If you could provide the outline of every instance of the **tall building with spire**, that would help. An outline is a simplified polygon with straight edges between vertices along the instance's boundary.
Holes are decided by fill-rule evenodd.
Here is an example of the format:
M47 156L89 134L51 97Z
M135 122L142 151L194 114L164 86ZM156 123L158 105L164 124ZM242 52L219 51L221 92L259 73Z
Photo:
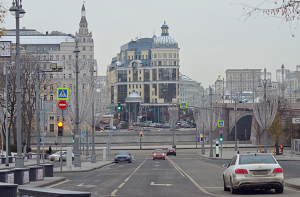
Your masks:
M50 63L61 63L68 60L74 60L75 58L74 50L77 42L80 52L78 56L79 60L92 60L96 66L97 63L94 59L94 44L92 34L88 29L85 5L83 4L82 6L78 32L75 32L75 35L63 33L58 31L52 31L50 34L47 30L44 34L33 29L28 29L24 28L20 29L20 45L21 53L29 55L36 58L37 60L41 62L41 70L51 71ZM41 89L40 93L45 103L52 103L51 111L47 111L47 116L45 128L46 132L57 132L57 121L62 120L62 117L56 113L56 90L58 87L65 88L69 88L70 92L74 90L75 80L74 81L75 75L73 70L66 66L63 67L63 72L49 73L49 78L52 79L46 83L48 84L41 84ZM4 35L0 39L0 41L11 41L13 45L13 53L15 53L16 39L16 30L14 29L4 31ZM79 76L90 75L89 69L79 71ZM65 125L65 131L70 129Z

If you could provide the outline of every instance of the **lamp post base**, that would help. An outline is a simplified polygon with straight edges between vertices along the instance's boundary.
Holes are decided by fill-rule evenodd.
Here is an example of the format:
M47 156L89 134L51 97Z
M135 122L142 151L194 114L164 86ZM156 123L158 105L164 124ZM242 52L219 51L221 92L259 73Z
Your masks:
M92 153L91 158L91 163L97 163L96 158L96 154L94 153Z
M16 168L24 168L24 160L22 155L17 155L16 158Z
M75 156L74 161L74 167L81 167L80 154L79 153L75 153L74 158Z

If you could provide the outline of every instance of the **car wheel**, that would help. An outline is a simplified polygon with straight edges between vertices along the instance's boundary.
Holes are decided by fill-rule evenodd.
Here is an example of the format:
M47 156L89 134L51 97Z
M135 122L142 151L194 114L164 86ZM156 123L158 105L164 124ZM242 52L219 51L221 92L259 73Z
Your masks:
M276 188L275 191L277 193L283 193L284 189L284 186L283 186L279 188Z
M237 194L239 192L237 190L233 188L233 186L231 178L230 179L231 186L230 189L231 194Z
M165 160L165 158L162 159Z
M230 191L230 188L227 188L225 182L224 175L223 177L223 181L224 187L224 191Z
M74 161L74 157L72 157L72 161Z
M176 157L176 154L175 155Z
M155 158L152 159L155 160Z

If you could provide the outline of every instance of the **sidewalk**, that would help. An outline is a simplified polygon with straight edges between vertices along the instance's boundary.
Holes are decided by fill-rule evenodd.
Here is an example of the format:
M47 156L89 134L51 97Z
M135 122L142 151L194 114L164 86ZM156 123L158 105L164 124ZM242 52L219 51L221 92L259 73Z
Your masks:
M72 166L72 170L67 170L67 168L65 162L63 168L62 166L62 171L60 171L60 167L57 167L53 169L54 175L54 177L44 177L44 180L38 181L31 181L30 183L22 185L19 185L18 188L25 188L46 187L63 181L66 180L65 177L57 176L55 176L55 173L67 173L86 172L101 168L106 166L113 163L111 162L113 161L97 161L97 163L92 163L89 161L81 160L81 168ZM37 165L37 160L35 159L30 159L26 162L24 162L24 167L35 166ZM10 163L9 166L5 166L5 164L0 164L0 170L10 169L14 169L15 167L15 163ZM45 159L45 164L48 163L54 163L48 159ZM43 164L43 160L41 159L39 164Z

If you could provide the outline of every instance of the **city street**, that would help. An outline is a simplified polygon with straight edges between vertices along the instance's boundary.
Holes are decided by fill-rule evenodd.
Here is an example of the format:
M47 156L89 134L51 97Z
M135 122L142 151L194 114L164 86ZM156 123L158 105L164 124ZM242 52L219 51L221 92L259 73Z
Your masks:
M201 150L193 149L185 150L179 149L176 156L170 156L163 160L152 160L152 151L146 150L141 150L129 151L133 156L133 163L116 163L100 169L89 172L71 173L59 173L59 176L64 176L68 180L49 187L60 189L83 191L88 191L92 193L92 196L231 196L230 192L223 191L222 174L222 164L230 162L227 160L219 160L207 159L196 156ZM278 161L283 168L285 179L295 178L299 177L300 166L298 161ZM253 191L246 191L234 196L255 195L271 196L275 194L274 190L269 191L259 190ZM284 193L281 195L288 196L300 196L300 190L285 187Z

